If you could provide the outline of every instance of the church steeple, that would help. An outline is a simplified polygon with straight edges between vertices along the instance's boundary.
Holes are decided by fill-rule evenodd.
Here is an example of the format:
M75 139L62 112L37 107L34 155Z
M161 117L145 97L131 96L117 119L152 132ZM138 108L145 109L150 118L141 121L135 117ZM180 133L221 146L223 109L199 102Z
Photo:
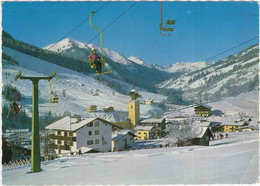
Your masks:
M128 107L129 113L128 118L129 118L131 122L134 126L135 127L139 124L140 120L140 104L138 100L137 99L139 96L138 92L137 94L135 90L134 81L133 83L133 88L129 93L130 98L131 96L131 100L129 102Z

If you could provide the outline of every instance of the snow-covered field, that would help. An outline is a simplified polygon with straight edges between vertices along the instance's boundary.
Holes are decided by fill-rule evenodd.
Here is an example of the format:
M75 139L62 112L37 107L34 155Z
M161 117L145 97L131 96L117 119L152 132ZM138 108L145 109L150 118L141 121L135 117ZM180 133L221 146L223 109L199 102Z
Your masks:
M91 154L84 154L83 157L72 156L41 163L42 172L29 174L25 174L31 170L29 165L23 167L4 169L2 173L2 184L7 185L69 185L73 184L82 185L95 185L99 184L106 185L123 185L133 184L137 185L144 184L215 184L246 184L259 183L259 132L244 132L242 133L229 133L229 137L221 140L210 141L210 146L173 147L167 148L145 149L132 151L114 152Z

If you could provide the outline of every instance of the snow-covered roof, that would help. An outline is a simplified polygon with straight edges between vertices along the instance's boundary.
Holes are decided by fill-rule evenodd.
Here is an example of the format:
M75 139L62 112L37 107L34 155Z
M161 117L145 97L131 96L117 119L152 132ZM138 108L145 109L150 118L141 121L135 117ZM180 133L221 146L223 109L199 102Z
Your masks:
M236 130L244 129L248 129L259 130L259 126L252 126L248 125L250 126L245 126L237 128Z
M71 118L67 116L51 124L46 127L45 128L45 129L54 130L60 130L71 131L75 131L86 125L91 122L95 120L100 120L107 123L113 125L110 122L100 118L94 117L96 118L80 118L82 119L78 122L77 123L77 118Z
M209 109L213 108L212 107L204 104L199 105L195 106L195 108L200 107L200 106L205 107Z
M112 139L113 141L117 141L121 139L128 134L134 136L136 136L134 134L135 132L134 131L126 130L121 130L119 131L115 132L117 133L112 134Z
M209 121L194 121L193 124L197 126L204 127L209 127L210 123Z
M225 122L220 125L224 126L241 126L247 122L243 121L240 121L238 122Z
M118 122L127 121L128 115L128 113L126 112L115 112L111 114L105 119L111 122Z
M145 119L140 121L140 123L161 123L164 122L162 121L166 119L162 118L148 118L150 119Z
M142 130L149 131L154 127L152 126L138 126L133 129L135 130Z

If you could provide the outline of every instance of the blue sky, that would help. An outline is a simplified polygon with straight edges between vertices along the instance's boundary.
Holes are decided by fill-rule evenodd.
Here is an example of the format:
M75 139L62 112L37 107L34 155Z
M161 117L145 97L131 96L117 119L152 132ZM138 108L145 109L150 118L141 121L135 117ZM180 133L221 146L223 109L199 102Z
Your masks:
M165 23L167 19L176 19L175 30L167 37L160 35L159 26L161 20L160 15L160 2L136 2L137 3L103 32L103 47L118 52L126 57L137 56L141 58L148 64L173 64L177 62L195 62L205 60L211 58L210 62L215 61L236 53L254 44L259 43L259 39L255 39L223 54L214 58L212 57L253 38L259 36L259 8L257 2L163 2L163 18ZM17 39L39 47L44 47L59 40L84 20L94 11L101 7L106 2L6 2L2 4L2 21L3 29ZM103 29L113 21L130 6L135 2L108 2L102 9L92 16L92 24L98 28ZM89 26L89 19L67 37L87 43L99 32ZM100 47L100 38L98 37L91 42Z

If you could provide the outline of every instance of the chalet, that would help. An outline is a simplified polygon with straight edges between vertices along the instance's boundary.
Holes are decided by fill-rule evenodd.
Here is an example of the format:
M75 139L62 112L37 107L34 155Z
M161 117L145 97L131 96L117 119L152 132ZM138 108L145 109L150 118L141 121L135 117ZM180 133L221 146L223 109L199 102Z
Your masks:
M147 99L149 100L144 100L144 104L147 105L152 105L154 100L152 99Z
M234 122L226 122L221 124L221 125L223 128L223 132L236 132L238 128L250 125L246 122L244 121L236 121Z
M114 108L110 106L111 107L103 107L103 112L113 112L114 110Z
M135 136L136 134L135 140L143 140L150 139L154 139L154 126L136 126L134 130L136 131Z
M211 114L211 107L206 105L200 105L194 108L195 116L196 117L209 117Z
M214 139L213 134L210 128L209 129L210 123L210 122L194 121L193 124L200 127L201 128L200 132L196 137L192 139L192 144L194 145L198 145L209 146L209 144L210 138Z
M89 112L96 112L97 110L97 106L96 105L93 105L86 107L86 111Z
M150 119L145 119L141 120L139 126L153 126L154 134L156 136L159 138L164 137L165 135L164 128L165 130L165 121L167 121L163 118L157 119L159 118L148 118Z
M103 152L111 150L111 142L112 130L117 127L110 122L106 120L99 118L75 118L65 117L53 123L44 128L53 134L48 134L49 142L49 148L53 148L56 154L61 154L76 153L78 148L84 147L88 147L94 150Z
M134 133L135 133L134 131L126 130L122 130L115 132L112 136L112 151L114 151L123 150L133 146L134 144L134 137L136 137Z

